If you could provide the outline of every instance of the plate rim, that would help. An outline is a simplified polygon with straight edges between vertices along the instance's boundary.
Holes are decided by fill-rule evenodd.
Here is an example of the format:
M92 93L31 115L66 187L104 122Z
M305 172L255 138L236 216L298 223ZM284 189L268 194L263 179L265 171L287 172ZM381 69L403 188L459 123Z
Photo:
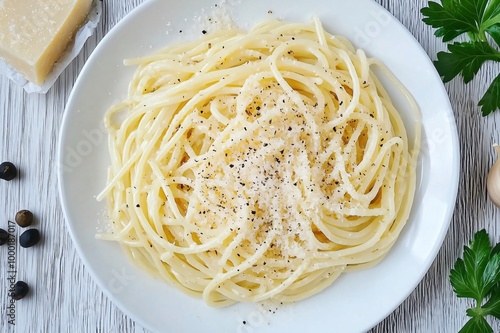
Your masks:
M64 184L64 175L61 167L63 163L64 139L67 134L69 120L71 113L76 111L73 106L79 86L83 84L86 73L92 69L92 65L97 57L100 49L106 47L107 41L113 39L115 34L119 34L121 27L127 25L129 21L146 9L150 5L159 0L146 0L127 13L98 43L87 60L75 83L67 100L62 119L57 147L56 161L58 162L57 173L59 198L65 221L66 227L71 237L73 245L77 251L79 257L94 281L109 299L113 303L126 315L143 327L155 332L155 328L135 315L119 298L112 294L105 284L94 270L87 257L81 243L77 240L75 224L70 221L68 207L68 198ZM385 315L367 329L374 327L381 322L406 300L420 283L436 259L450 226L455 208L455 204L457 199L460 175L460 149L457 129L452 106L448 96L447 99L447 111L454 121L450 123L451 131L451 145L456 149L453 164L457 167L453 168L452 177L453 181L451 185L454 195L445 214L445 220L433 248L432 254L427 257L424 265L425 269L421 273L416 282L407 292L396 305L387 310ZM374 4L390 16L394 23L399 25L405 33L407 38L419 47L421 54L427 59L428 63L433 64L422 46L405 26L385 8L374 0L361 0ZM434 76L441 82L439 95L449 96L436 70L434 68Z

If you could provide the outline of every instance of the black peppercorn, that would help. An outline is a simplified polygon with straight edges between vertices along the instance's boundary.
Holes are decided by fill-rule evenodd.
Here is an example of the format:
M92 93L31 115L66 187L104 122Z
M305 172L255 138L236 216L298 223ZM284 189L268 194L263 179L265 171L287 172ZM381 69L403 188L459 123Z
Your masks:
M21 281L17 281L14 286L14 290L11 295L14 300L19 300L25 297L29 291L29 287L26 282Z
M22 210L18 212L17 211L15 218L16 223L21 227L25 228L31 225L33 221L33 213L28 210Z
M9 234L4 229L0 229L0 245L4 245L8 240L9 238Z
M19 239L20 245L24 248L32 247L33 246L39 242L40 238L40 234L38 230L36 229L30 229L21 234L21 235Z
M17 175L17 170L15 166L10 162L4 162L0 164L0 179L3 179L7 181L13 180Z

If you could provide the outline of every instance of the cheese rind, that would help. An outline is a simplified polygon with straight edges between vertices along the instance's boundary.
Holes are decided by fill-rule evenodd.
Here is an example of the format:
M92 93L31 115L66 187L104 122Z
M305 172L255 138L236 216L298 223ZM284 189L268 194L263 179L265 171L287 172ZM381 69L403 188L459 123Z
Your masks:
M42 84L51 70L54 64L71 41L76 31L88 14L92 0L22 0L3 0L0 4L0 57L34 84Z

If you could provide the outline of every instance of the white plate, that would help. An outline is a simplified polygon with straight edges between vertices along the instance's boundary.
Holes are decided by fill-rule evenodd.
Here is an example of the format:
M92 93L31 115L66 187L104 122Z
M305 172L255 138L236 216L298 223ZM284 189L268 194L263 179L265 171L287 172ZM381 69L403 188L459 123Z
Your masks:
M138 7L124 19L103 39L86 64L75 85L68 101L60 137L58 167L60 195L69 231L85 265L99 285L118 307L144 327L157 332L303 332L307 331L360 332L368 330L388 315L412 292L432 263L441 245L449 225L458 187L459 151L455 124L447 94L430 60L413 37L399 22L372 0L317 0L313 1L285 0L263 1L240 1L226 6L239 26L247 28L266 18L275 17L293 21L307 21L314 15L319 17L329 32L346 36L370 55L381 59L411 92L418 102L423 115L423 148L419 166L419 183L411 218L390 254L377 266L369 270L345 274L329 288L320 294L290 306L241 304L222 309L209 308L200 300L189 297L163 282L152 278L130 263L117 244L95 240L95 234L106 206L94 199L105 185L108 164L107 139L102 123L103 114L110 105L124 97L133 69L122 66L123 59L148 54L174 40L197 38L205 26L201 17L222 11L214 7L215 1L201 0L187 1L151 0ZM402 103L395 95L395 104Z

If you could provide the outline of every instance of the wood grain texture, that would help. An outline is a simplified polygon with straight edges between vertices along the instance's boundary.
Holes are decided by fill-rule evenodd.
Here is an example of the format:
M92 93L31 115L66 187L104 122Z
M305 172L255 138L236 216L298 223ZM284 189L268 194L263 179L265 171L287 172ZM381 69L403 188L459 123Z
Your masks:
M77 76L86 60L104 35L127 13L143 1L140 0L106 0L104 4L102 19L95 34L89 39L82 52L63 73L54 86L46 95L29 95L5 78L0 76L0 160L9 160L19 166L21 177L11 182L0 182L0 228L6 228L19 209L30 209L37 215L35 226L39 228L43 236L42 244L30 249L16 247L17 279L25 280L34 290L28 299L17 302L15 326L8 324L8 303L9 273L3 267L7 265L8 247L0 247L0 332L28 333L33 332L147 332L126 316L107 299L91 278L78 256L67 232L59 203L55 162L58 136L65 104ZM496 241L500 241L499 212L486 197L485 176L495 157L491 148L493 142L500 142L498 127L500 123L500 111L486 118L481 117L477 102L500 69L498 65L488 65L468 86L458 79L446 85L455 114L460 139L461 159L461 178L455 213L442 248L429 271L418 286L396 310L370 331L374 333L397 332L457 332L465 321L465 310L471 304L455 297L449 284L448 274L455 260L461 253L463 246L475 231L485 228ZM420 43L431 58L435 58L436 52L445 46L433 36L433 31L421 21L420 8L427 4L426 0L403 1L397 0L376 0L402 22ZM500 322L493 322L494 331L500 332ZM16 228L17 235L22 231Z

